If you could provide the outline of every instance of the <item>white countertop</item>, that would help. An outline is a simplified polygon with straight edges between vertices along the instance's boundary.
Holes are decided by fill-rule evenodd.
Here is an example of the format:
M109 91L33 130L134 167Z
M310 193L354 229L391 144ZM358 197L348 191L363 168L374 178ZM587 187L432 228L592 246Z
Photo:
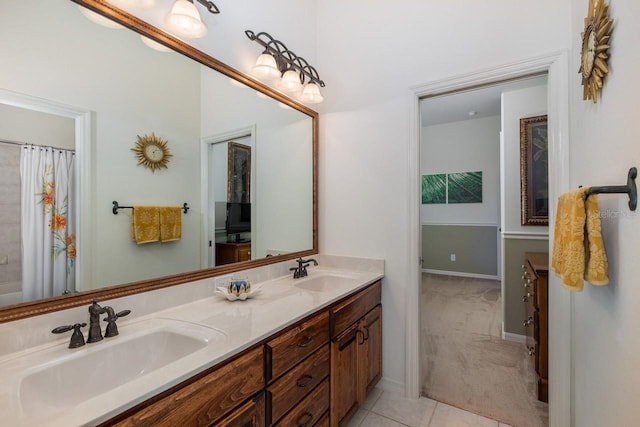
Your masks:
M382 278L383 268L362 270L346 269L338 263L332 266L308 267L309 278L332 273L346 276L352 279L318 291L305 289L298 286L308 279L293 280L289 275L253 284L254 288L259 285L261 290L247 300L230 302L218 294L140 317L133 314L118 321L120 335L97 343L88 344L77 349L67 349L70 333L55 341L0 356L0 410L3 425L20 426L44 425L51 426L69 426L92 425L102 422L145 400L246 349L303 318ZM22 379L31 373L42 369L42 354L54 362L85 352L98 352L120 339L124 342L129 333L130 339L151 323L161 325L165 322L178 329L182 325L196 329L210 328L217 332L205 347L175 361L110 390L100 393L100 384L94 384L97 395L69 408L60 408L53 404L49 407L25 408L19 396ZM33 366L35 360L39 360L37 366Z

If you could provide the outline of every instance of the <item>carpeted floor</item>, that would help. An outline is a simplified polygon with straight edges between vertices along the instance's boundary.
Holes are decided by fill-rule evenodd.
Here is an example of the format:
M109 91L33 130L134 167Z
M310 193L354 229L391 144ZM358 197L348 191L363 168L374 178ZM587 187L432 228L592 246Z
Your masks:
M517 427L539 427L548 426L548 406L536 399L534 370L522 344L501 340L501 309L500 286L499 281L423 274L421 296L422 395Z

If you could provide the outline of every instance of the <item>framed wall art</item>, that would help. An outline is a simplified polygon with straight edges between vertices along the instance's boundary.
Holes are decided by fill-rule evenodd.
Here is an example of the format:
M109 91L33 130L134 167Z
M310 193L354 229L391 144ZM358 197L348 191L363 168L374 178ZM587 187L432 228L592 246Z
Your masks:
M548 193L548 151L547 114L520 119L520 143L521 221L521 225L548 225L548 212L549 208Z

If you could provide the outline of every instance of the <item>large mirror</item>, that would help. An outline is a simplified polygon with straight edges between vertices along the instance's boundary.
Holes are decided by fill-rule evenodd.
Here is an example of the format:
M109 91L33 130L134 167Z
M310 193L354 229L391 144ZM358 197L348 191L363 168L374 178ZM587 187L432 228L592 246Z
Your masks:
M317 114L197 50L101 0L52 1L48 0L4 0L0 5L0 54L5 65L0 68L0 141L1 158L22 162L23 142L73 152L75 182L68 215L75 253L68 246L67 274L73 278L66 286L32 292L23 289L21 264L34 261L20 258L25 218L20 218L21 188L10 190L18 202L4 205L0 218L13 218L0 226L0 231L11 244L0 246L0 261L9 260L0 269L0 322L88 303L93 298L112 298L317 253ZM144 209L179 208L179 218L169 225L175 234L144 240L135 236ZM87 20L77 3L81 3L129 28L111 29ZM141 40L141 34L172 48L168 51L155 50ZM148 149L135 144L151 139L161 141ZM165 167L148 167L165 153ZM231 190L244 194L232 198Z

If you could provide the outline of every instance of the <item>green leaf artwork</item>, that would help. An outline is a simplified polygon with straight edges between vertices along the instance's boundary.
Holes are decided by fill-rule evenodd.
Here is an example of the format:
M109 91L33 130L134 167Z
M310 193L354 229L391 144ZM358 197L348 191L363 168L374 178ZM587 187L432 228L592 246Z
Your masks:
M454 173L448 174L448 203L482 203L482 174L481 170L476 172L472 172Z
M422 175L422 204L442 204L446 203L446 174L431 174L427 175Z

